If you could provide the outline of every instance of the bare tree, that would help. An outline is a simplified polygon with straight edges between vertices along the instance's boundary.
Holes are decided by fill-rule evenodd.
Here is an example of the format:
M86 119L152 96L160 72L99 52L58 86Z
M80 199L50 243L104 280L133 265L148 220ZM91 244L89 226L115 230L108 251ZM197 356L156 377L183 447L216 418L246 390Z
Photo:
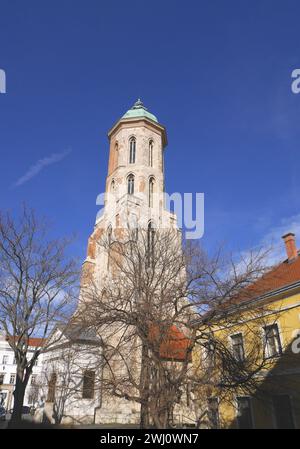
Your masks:
M102 279L101 283L89 276L88 281L83 283L78 318L83 325L96 327L103 341L103 354L106 364L103 374L102 383L103 394L135 402L140 405L141 427L152 425L160 429L172 425L172 416L177 407L193 403L194 391L204 388L206 392L216 386L228 391L237 385L245 385L252 381L263 364L244 363L243 370L224 344L224 340L212 335L217 321L219 326L221 322L228 327L233 325L246 302L236 301L240 294L248 295L248 288L265 272L265 253L259 251L238 262L222 257L220 251L213 257L209 257L198 243L186 242L183 246L178 230L149 230L122 230L122 238L103 237L99 242L99 251L106 252L111 274ZM201 353L203 349L216 360L222 359L222 380L211 367L203 370L203 360L198 359L193 353Z
M14 219L10 213L0 215L0 325L6 332L8 341L14 352L17 368L16 384L14 392L14 405L11 423L18 422L21 418L22 408L25 391L33 367L41 352L48 350L48 344L45 339L53 327L57 322L65 322L74 308L74 289L76 290L78 271L75 261L67 258L66 249L70 241L54 239L50 240L48 236L49 229L43 221L37 219L34 212L24 207L19 220ZM40 344L30 351L31 357L29 357L30 338L37 337L42 339Z

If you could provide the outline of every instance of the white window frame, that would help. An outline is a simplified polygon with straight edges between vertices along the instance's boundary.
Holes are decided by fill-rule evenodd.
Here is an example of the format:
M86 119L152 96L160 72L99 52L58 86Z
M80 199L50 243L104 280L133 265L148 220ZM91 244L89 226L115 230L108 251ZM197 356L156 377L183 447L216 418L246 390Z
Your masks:
M282 355L283 351L282 336L280 327L278 322L277 321L266 325L262 327L263 339L263 356L265 360L274 358L279 357ZM279 349L278 353L271 355L270 352L269 344L268 344L266 328L271 327L273 326L277 326L278 334L279 345Z
M12 373L11 372L10 377L9 384L11 385L15 385L16 381L16 374ZM11 381L13 377L13 380L14 378L13 382Z
M236 360L241 362L245 360L246 355L245 351L245 347L244 343L245 341L243 332L240 332L238 331L230 335L229 336L230 345L231 345L232 354ZM236 359L234 355L234 348L233 341L233 337L237 335L241 335L242 339L243 357L243 359L241 360Z

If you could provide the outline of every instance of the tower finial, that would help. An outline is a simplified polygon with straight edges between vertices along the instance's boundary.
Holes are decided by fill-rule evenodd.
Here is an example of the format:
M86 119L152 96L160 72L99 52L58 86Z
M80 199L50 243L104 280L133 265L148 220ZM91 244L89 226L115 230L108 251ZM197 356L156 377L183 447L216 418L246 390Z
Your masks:
M132 108L133 109L142 109L147 110L147 109L144 105L140 98L138 98L138 99L134 104Z

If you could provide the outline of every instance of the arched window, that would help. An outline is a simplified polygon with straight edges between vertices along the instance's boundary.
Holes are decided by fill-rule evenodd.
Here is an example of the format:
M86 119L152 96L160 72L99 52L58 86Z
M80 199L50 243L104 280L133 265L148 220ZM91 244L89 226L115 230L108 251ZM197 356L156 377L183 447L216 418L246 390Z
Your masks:
M154 264L154 242L155 232L154 227L152 222L150 221L148 225L147 234L147 238L148 256L147 261L149 266Z
M135 194L134 193L134 174L133 176L132 174L128 176L128 180L127 183L128 187L127 191L129 195Z
M154 184L154 179L152 176L149 181L149 193L148 191L149 195L148 202L149 207L153 207L153 200Z
M111 192L114 192L115 188L115 183L114 178L111 183Z
M152 167L153 165L153 142L154 141L150 140L149 145L149 166Z
M136 139L133 137L132 137L129 142L129 162L130 164L135 163L136 149Z
M108 245L107 252L108 256L107 263L107 268L109 268L110 262L111 245L112 239L112 229L111 225L110 225L107 230L107 241Z
M118 166L118 155L119 157L118 150L118 142L116 142L115 145L114 149L115 149L113 156L113 170L117 168Z

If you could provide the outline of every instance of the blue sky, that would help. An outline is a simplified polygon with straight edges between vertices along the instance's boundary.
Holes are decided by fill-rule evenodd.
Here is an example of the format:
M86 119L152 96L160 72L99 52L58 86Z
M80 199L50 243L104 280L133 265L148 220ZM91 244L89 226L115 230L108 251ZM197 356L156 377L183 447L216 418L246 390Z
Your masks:
M76 233L78 237L72 251L82 259L85 255L87 238L92 229L97 211L96 195L104 190L108 152L107 130L139 97L167 128L169 144L166 153L166 189L170 192L205 192L205 234L203 241L209 248L222 241L234 250L245 250L273 237L281 248L280 236L283 231L298 230L300 243L299 151L300 133L300 96L291 92L291 71L300 67L299 28L300 5L299 1L245 0L129 1L0 0L0 68L5 70L7 78L7 94L0 94L0 153L1 157L0 208L17 210L24 201L43 215L50 216L57 234L68 235Z

